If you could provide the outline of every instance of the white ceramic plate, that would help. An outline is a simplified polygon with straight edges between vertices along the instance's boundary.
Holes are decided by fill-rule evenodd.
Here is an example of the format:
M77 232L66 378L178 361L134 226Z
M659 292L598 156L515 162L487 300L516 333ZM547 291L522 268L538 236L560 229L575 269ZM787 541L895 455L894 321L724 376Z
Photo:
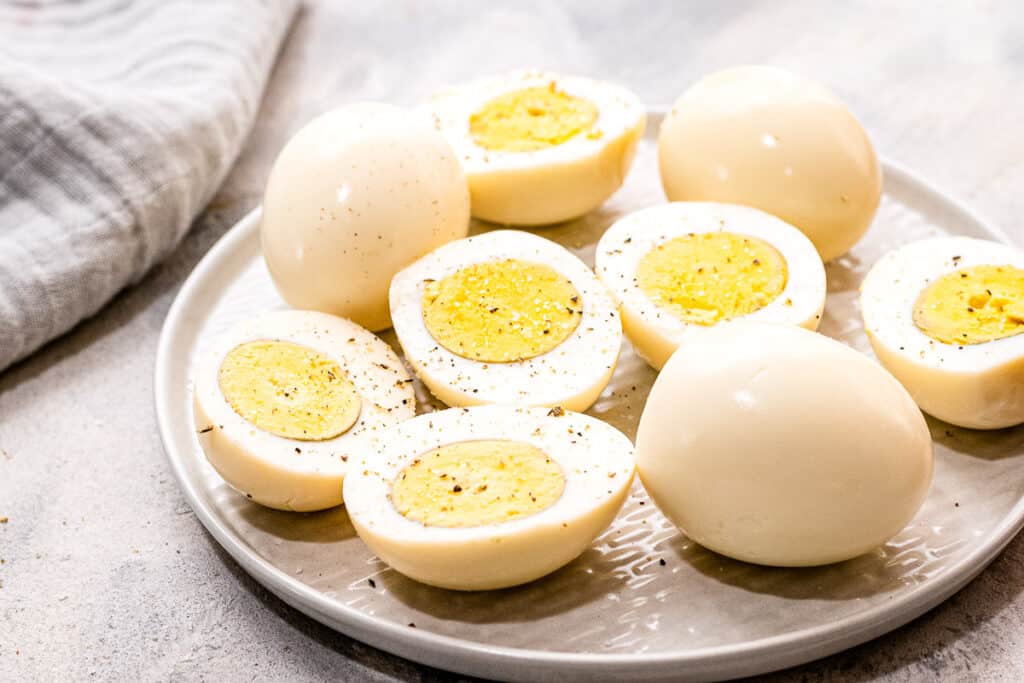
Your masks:
M196 267L174 302L162 332L156 366L155 399L162 440L175 473L195 513L214 537L251 575L291 605L323 623L374 646L429 665L483 677L524 680L586 678L591 680L708 679L754 674L801 663L858 644L909 621L960 589L997 555L1024 524L1024 428L987 433L973 432L930 420L937 456L934 482L928 500L910 526L879 550L846 563L814 569L772 569L729 560L698 547L668 524L637 486L616 522L585 554L555 574L521 588L467 595L419 585L392 571L371 555L355 535L343 508L312 514L284 513L261 508L229 489L206 462L196 438L191 409L191 378L194 359L217 333L244 317L283 305L272 286L259 252L258 214L254 211L225 235ZM857 307L857 288L866 271L886 250L925 236L949 233L1006 240L996 229L898 164L886 161L884 197L872 229L854 251L828 267L829 296L821 331L870 354ZM654 140L661 116L653 113L633 171L624 188L602 208L575 222L535 231L568 246L591 265L596 240L619 214L665 201L657 177ZM654 375L626 345L612 383L590 412L632 435ZM422 412L435 407L424 388L417 386Z

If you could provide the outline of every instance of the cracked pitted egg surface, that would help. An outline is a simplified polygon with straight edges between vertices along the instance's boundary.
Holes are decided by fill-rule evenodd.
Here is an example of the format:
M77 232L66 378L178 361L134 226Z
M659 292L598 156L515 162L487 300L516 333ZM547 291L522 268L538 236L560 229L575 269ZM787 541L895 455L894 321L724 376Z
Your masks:
M261 238L264 257L278 291L291 306L344 316L373 331L390 327L386 289L394 273L436 247L467 235L469 220L469 196L465 177L452 149L426 114L383 104L360 103L320 115L297 132L278 155L268 179L261 220Z
M417 375L439 399L452 406L504 403L586 410L610 381L620 351L622 330L617 308L611 296L589 268L561 245L525 232L501 229L454 242L434 251L394 276L390 293L393 324L405 355Z
M257 503L277 509L303 511L328 508L342 503L341 486L351 458L361 452L367 436L414 415L415 403L412 381L399 359L388 345L351 321L325 314L305 311L277 311L241 323L219 338L198 366L194 388L194 412L199 441L210 463L230 485Z
M714 73L698 81L676 101L661 127L658 143L659 166L665 194L672 201L720 201L753 206L777 216L806 232L825 262L844 254L860 239L870 225L880 201L882 184L881 168L870 140L857 119L835 95L815 82L779 68L766 66L739 66Z
M968 428L993 429L1024 423L1024 251L1006 244L966 237L938 237L910 243L887 254L870 270L861 287L861 307L866 331L878 359L902 382L923 410L945 421Z
M882 544L906 527L926 497L932 476L933 448L927 423L907 391L876 362L839 342L799 327L730 321L678 349L656 379L641 418L637 439L637 469L646 489L664 514L693 540L714 551L739 560L773 566L811 566L851 559Z
M533 71L522 71L449 88L433 97L429 106L441 129L452 144L465 171L470 189L473 216L484 220L511 225L544 225L576 218L599 206L621 186L631 165L646 123L646 111L637 97L620 86L591 79Z
M826 279L823 265L812 243L796 228L775 217L750 207L702 202L677 202L636 211L620 219L605 232L596 249L596 273L620 303L624 330L640 355L656 368L661 368L675 349L705 333L715 325L731 319L797 325L813 330L818 327L826 296Z
M632 444L623 433L596 419L562 409L495 406L456 408L418 416L372 438L373 448L355 463L344 484L345 505L356 532L375 554L400 573L427 584L458 590L489 590L527 583L558 569L579 556L612 521L628 494L634 471Z

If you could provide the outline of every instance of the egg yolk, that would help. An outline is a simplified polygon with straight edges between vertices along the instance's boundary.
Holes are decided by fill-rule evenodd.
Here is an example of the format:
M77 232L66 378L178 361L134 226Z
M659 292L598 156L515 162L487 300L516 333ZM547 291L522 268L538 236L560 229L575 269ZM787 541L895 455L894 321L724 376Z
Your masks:
M785 288L788 276L786 261L780 253L768 243L752 237L724 232L688 234L662 243L643 256L637 269L637 283L646 296L684 321L702 325L710 325L757 311L777 298Z
M544 149L562 144L580 133L590 131L598 117L598 109L593 103L558 90L553 82L549 86L527 88L505 93L492 99L470 116L469 126L474 142L484 149L503 152L526 152ZM589 137L599 137L599 132L588 132Z
M928 336L938 341L950 344L979 344L1024 333L1024 270L1010 266L981 265L963 269L944 275L922 291L914 306L913 319L917 327Z
M427 282L422 302L425 327L435 340L451 352L468 359L485 362L513 362L531 358L549 352L568 338L577 327L582 316L581 297L571 282L549 266L512 259L470 265L440 280Z
M285 438L304 440L321 440L333 438L349 429L358 419L361 409L361 398L339 364L318 351L291 342L263 340L242 344L229 352L220 366L218 377L220 391L236 413L260 429Z
M526 443L507 440L475 440L449 444L428 452L415 460L400 472L392 487L391 500L398 512L407 518L429 526L451 528L473 527L507 522L537 513L551 506L561 495L565 486L565 478L559 465L538 448Z

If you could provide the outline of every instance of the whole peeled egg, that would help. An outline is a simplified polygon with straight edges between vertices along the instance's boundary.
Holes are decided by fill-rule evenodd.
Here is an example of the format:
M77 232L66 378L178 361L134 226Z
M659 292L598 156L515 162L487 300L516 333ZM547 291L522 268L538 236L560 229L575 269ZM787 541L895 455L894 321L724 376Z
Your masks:
M680 348L671 357L656 380L642 415L637 436L637 470L646 489L664 514L697 543L731 558L772 566L813 566L851 559L886 542L906 526L924 500L932 477L933 447L926 421L906 390L876 362L837 341L796 326L735 322L719 325Z
M823 86L787 70L766 66L740 66L713 73L693 85L676 101L661 127L658 144L659 165L663 187L670 201L700 200L742 204L765 210L800 228L814 244L824 262L845 254L868 229L881 199L882 177L877 155L863 127L840 99Z
M469 223L469 190L459 162L449 145L427 115L384 104L364 103L346 106L319 116L298 131L284 147L273 166L266 187L261 224L263 254L274 283L284 299L295 308L322 311L347 318L373 331L389 327L388 289L392 275L442 244L467 236Z

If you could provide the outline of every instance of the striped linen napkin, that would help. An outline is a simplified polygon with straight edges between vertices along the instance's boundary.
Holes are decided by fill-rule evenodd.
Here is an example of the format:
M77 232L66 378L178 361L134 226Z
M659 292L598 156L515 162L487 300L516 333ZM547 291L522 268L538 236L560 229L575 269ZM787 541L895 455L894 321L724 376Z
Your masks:
M120 288L139 279L173 249L229 171L253 122L270 69L296 9L294 0L137 0L41 1L18 0L0 5L0 371L100 309Z

